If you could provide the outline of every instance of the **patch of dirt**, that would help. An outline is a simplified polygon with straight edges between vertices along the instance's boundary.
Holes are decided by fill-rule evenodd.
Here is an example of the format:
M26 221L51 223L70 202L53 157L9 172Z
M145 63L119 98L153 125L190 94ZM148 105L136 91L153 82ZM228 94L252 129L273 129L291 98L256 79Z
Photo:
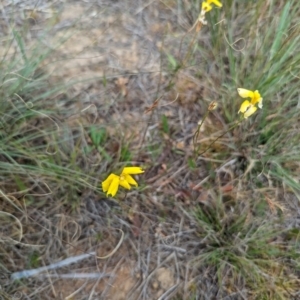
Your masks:
M117 271L115 279L112 283L108 293L107 294L106 299L113 300L124 300L128 299L129 292L130 292L132 288L136 285L137 281L137 278L133 276L132 271L132 266L128 266L122 265L118 271Z
M56 299L72 299L74 300L89 296L92 299L100 299L97 297L101 297L101 299L114 300L126 300L131 290L136 284L138 279L132 274L132 270L134 265L133 263L122 263L122 264L115 273L108 270L104 273L112 275L110 276L104 276L103 279L98 280L96 279L65 279L59 280L53 283L52 287L52 291L53 295ZM76 274L82 274L99 272L100 270L90 268L86 268L80 272L76 272Z
M154 298L158 299L160 297L175 284L174 276L173 272L169 269L162 267L164 268L161 268L157 269L152 285L153 289L157 291L156 293L156 297Z
M138 299L138 294L134 294L134 288L139 286L141 280L139 273L133 274L135 262L133 261L130 263L127 262L122 264L111 278L108 276L99 281L95 280L89 280L89 281L82 279L64 279L53 282L52 291L53 296L57 299L82 299L83 296L92 296L92 299L98 299L99 295L102 299L113 300L117 300ZM148 299L157 299L173 287L175 284L174 276L171 270L164 268L160 268L155 271L150 287L153 297ZM90 268L85 268L83 272L78 272L77 274L90 272L91 273L96 272Z
M158 59L159 52L152 47L146 50L143 44L143 38L133 36L131 30L131 26L135 19L125 12L112 15L106 13L106 9L95 5L90 7L86 5L78 3L66 3L58 24L56 24L47 41L48 46L56 50L57 61L52 61L47 67L49 72L59 80L63 80L68 81L74 79L81 81L88 78L102 80L102 76L110 77L111 76L117 77L124 72L137 73L142 71L147 72L157 72L159 69ZM90 85L90 82L80 82L75 87L78 92ZM69 26L63 26L63 24L69 24Z

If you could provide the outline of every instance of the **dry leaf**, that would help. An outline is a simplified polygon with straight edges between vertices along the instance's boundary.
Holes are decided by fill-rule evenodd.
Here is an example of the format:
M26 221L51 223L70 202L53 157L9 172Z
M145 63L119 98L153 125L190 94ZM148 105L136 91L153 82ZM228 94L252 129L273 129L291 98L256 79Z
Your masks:
M129 80L128 78L123 77L119 77L115 82L115 83L120 90L123 97L126 97L128 93L128 90L126 85L128 84Z

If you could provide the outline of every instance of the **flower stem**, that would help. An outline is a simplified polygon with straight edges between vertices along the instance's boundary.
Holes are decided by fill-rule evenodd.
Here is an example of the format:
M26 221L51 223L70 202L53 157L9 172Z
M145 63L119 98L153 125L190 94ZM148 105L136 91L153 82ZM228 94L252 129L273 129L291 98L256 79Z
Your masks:
M201 128L203 124L209 113L209 110L207 110L201 122L198 126L196 131L195 132L193 136L193 143L194 151L194 155L197 155L197 153L199 149L197 147L196 149L196 144L199 134Z
M221 138L227 133L233 129L243 121L244 120L241 120L237 122L226 131L211 142L207 148L202 152L198 154L198 152L200 147L199 145L196 151L195 150L195 155L201 156L202 155L209 150L212 145L218 140ZM198 128L201 129L200 128L204 120L203 118L203 120L199 126ZM199 130L197 128L197 130L195 134L198 132L199 134ZM207 117L207 114L204 116Z

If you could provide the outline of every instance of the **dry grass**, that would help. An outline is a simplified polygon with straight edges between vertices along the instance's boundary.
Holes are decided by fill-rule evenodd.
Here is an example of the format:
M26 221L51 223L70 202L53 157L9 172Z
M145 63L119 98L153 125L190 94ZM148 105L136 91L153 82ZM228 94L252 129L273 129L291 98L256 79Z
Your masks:
M197 33L190 31L199 13L200 1L163 1L97 1L53 3L39 2L14 5L8 0L4 5L1 26L4 37L2 41L1 110L0 257L0 299L141 299L297 299L299 295L299 255L298 251L299 221L299 115L298 102L299 40L297 19L300 9L297 1L259 1L253 2L223 1L223 8L211 10L208 17L208 24ZM138 178L139 188L126 193L120 189L115 199L106 198L99 185L108 174L130 164L142 166L147 172ZM236 91L238 87L259 89L264 98L264 108L231 129L238 119L237 112L241 103ZM14 280L11 276L14 272L47 266L85 253L93 253L88 257L57 269L49 269L35 276ZM193 137L200 121L206 115L197 140L200 155L194 154ZM219 108L207 114L207 106L214 100ZM85 278L62 278L74 274ZM96 272L99 278L86 278Z

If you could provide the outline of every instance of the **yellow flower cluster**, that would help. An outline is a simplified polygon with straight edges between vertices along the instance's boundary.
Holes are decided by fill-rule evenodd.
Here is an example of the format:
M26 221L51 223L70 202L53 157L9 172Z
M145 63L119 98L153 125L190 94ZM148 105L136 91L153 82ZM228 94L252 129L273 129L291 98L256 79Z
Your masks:
M242 113L244 118L247 118L256 112L257 108L255 105L258 104L258 107L261 109L263 105L262 106L262 101L263 99L260 94L258 90L253 91L241 88L238 88L237 90L239 94L242 98L250 98L250 102L249 100L245 100L242 104L238 113Z
M129 190L131 189L131 185L138 186L137 182L134 179L131 175L139 174L144 173L144 169L143 171L142 168L138 167L124 167L124 168L121 173L121 175L110 174L107 178L107 179L102 182L102 187L103 191L107 193L107 196L110 195L113 197L115 196L118 190L119 186L121 186Z

